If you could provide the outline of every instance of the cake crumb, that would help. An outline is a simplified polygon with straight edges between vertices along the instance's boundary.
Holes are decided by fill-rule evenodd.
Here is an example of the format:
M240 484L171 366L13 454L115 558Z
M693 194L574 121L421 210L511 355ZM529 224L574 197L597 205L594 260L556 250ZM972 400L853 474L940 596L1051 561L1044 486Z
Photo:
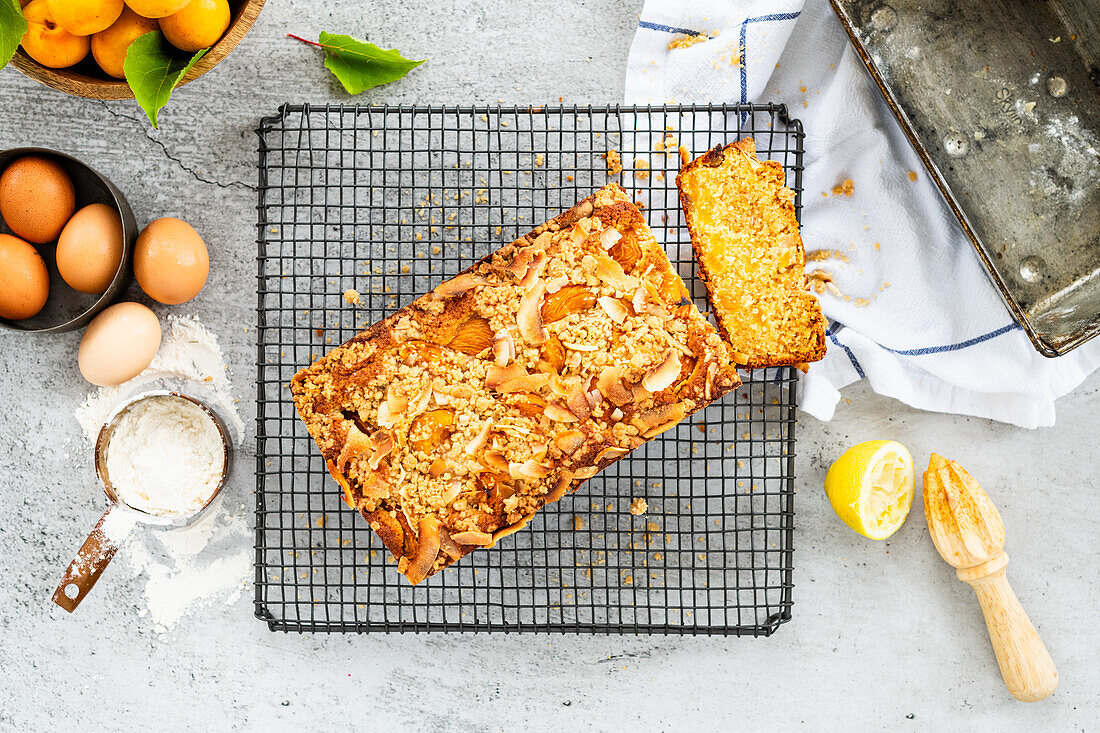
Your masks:
M908 173L909 180L914 183L917 179L917 174L915 171L911 170Z
M346 289L343 294L343 298L345 302L351 305L358 305L360 302L360 295L358 291L354 289Z
M667 50L673 50L691 47L709 40L713 37L705 34L697 34L695 35L686 35L678 36L668 43ZM717 36L717 31L712 35Z
M649 164L646 160L636 159L635 162L635 170L636 168L635 176L641 180L645 180L649 178Z
M685 166L690 162L691 158L690 152L682 144L678 149L679 154L681 162L681 166Z
M832 192L835 195L840 195L842 194L847 197L851 197L854 190L854 182L849 178L833 187Z
M580 531L584 526L584 518L576 514L572 519L572 526L574 531Z
M829 259L836 259L846 263L850 261L848 257L839 251L835 250L822 249L809 252L806 255L806 261L823 261Z
M648 510L648 505L645 499L639 498L634 498L629 507L629 510L632 515L639 516L645 514Z
M839 297L844 297L833 281L832 276L828 273L822 270L816 270L807 274L806 278L809 288L820 295L827 291Z
M621 157L619 151L615 149L612 149L603 154L606 161L608 175L614 176L620 174L622 171Z
M654 144L654 150L658 152L664 152L678 148L679 139L670 133L666 133L665 136Z

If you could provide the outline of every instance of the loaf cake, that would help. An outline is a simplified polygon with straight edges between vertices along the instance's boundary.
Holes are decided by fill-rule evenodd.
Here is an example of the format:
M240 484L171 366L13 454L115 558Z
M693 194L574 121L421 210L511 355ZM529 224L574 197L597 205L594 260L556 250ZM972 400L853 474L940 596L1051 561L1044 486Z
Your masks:
M753 139L745 139L724 147L716 147L683 167L676 179L698 266L719 330L733 348L735 361L749 368L784 365L802 365L821 359L825 353L825 320L816 297L807 290L804 271L805 255L795 214L792 191L786 187L784 169L778 162L758 160Z
M631 200L613 183L346 342L294 376L291 385L295 405L349 506L359 511L398 561L397 567L414 585L478 548L487 548L526 525L540 508L575 490L581 482L740 384L729 347L693 304L683 283Z

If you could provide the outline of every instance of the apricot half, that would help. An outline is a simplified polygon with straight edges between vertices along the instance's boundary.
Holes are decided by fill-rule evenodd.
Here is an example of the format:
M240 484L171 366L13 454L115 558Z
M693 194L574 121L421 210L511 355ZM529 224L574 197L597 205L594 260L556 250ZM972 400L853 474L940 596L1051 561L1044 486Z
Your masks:
M90 46L89 37L74 35L57 24L50 12L47 0L33 0L23 8L23 14L28 24L28 28L21 41L24 51L33 59L44 66L51 68L65 68L80 62L88 53Z
M184 51L193 52L212 46L218 41L229 27L231 14L227 0L191 0L183 9L160 20L160 27L166 38L172 45Z
M157 20L141 17L126 6L118 19L107 29L93 35L91 41L91 51L96 61L106 74L120 79L125 77L124 63L129 46L139 37L147 33L157 30L158 24Z
M184 6L188 4L188 0L125 0L125 3L137 14L147 18L161 18L166 17L181 10Z
M81 36L91 35L107 28L118 19L124 6L123 0L47 0L47 4L54 21L71 34Z

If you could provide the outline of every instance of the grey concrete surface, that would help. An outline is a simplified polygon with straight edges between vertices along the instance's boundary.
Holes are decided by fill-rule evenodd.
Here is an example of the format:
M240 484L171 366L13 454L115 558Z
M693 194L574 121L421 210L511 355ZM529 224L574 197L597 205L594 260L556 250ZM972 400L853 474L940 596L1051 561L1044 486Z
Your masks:
M800 423L793 620L768 639L415 635L401 636L275 635L253 617L251 602L217 608L161 637L138 614L140 582L116 567L71 618L48 601L54 584L102 503L72 411L88 392L75 363L78 333L52 337L0 337L0 497L0 730L568 730L1091 730L1100 718L1100 673L1097 669L1098 547L1096 480L1100 376L1095 375L1060 403L1057 427L1030 432L981 420L917 412L856 385L828 425L807 417ZM37 144L74 153L109 176L126 192L139 218L182 215L204 233L212 251L212 276L203 294L188 308L219 334L250 431L228 497L251 503L253 333L255 230L255 124L285 101L336 102L347 100L312 49L285 38L286 33L348 32L431 60L404 81L367 93L361 101L480 103L607 102L621 99L624 63L641 4L635 0L603 0L365 3L270 0L252 34L221 67L178 93L153 132L135 104L81 101L41 87L10 69L0 73L0 148ZM1011 580L1059 665L1062 686L1050 700L1033 706L1014 702L1002 686L975 599L934 553L919 508L895 537L883 543L866 542L837 521L820 489L827 464L849 443L884 436L904 441L922 462L933 449L962 459L991 491L1007 525Z

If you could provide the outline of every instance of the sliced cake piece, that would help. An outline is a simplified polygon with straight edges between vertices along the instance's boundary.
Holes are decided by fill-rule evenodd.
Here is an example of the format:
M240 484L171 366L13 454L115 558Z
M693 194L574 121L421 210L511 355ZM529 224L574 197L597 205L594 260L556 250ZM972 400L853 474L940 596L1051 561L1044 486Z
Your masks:
M488 547L524 526L540 508L575 490L580 483L737 386L739 379L727 345L690 300L686 288L636 208L620 187L611 184L325 355L292 378L293 402L350 506L359 511L397 559L397 569L415 584L476 549Z
M784 365L800 365L822 359L825 353L825 320L816 297L805 288L805 255L793 204L794 193L786 187L783 167L777 162L758 160L753 139L745 139L724 147L716 147L682 168L676 179L695 254L720 331L735 351L734 360L749 368Z

